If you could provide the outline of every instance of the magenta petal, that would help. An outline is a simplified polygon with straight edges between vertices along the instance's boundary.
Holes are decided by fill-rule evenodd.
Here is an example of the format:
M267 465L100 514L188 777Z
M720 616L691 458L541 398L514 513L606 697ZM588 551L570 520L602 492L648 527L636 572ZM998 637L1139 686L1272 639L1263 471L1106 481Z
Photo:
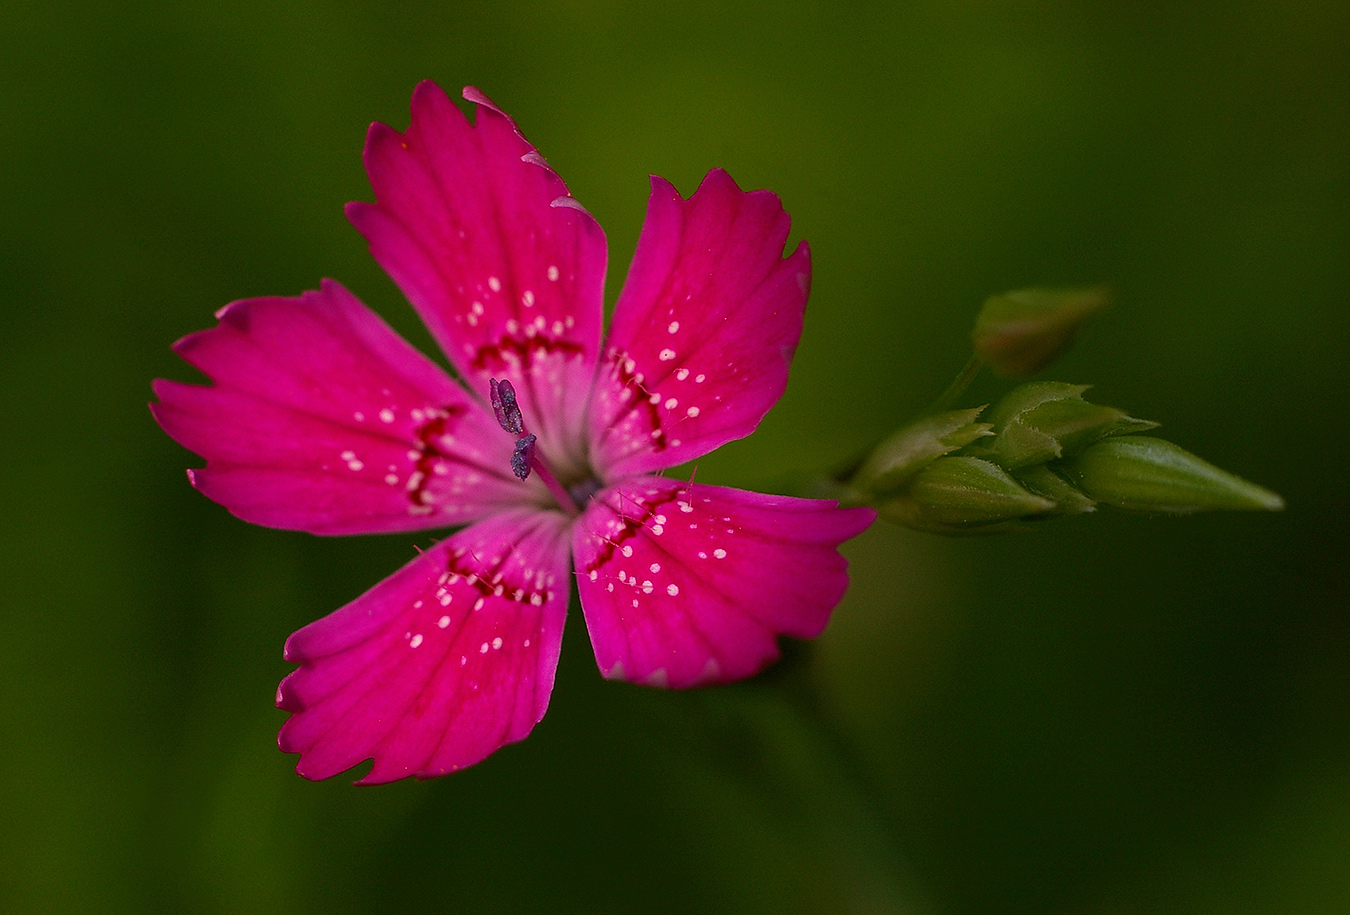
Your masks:
M598 375L591 416L594 462L609 478L665 468L701 456L724 443L750 434L785 389L790 361L800 336L810 277L809 251L803 242L787 259L782 258L791 223L777 196L767 191L743 192L724 171L713 170L688 202L665 180L653 176L648 213L629 273L617 304Z
M567 526L558 514L516 509L475 525L430 549L357 600L294 633L286 644L285 657L302 665L279 685L277 706L294 713L279 732L280 749L302 754L296 770L309 779L325 779L371 757L376 762L361 784L382 783L410 776L434 777L475 764L503 745L524 739L545 713L552 689L570 591Z
M642 476L602 491L593 501L574 530L573 547L582 606L599 667L606 677L674 688L731 681L750 676L778 657L777 635L813 638L822 631L847 585L846 563L836 547L865 529L876 515L871 509L838 509L835 502L789 498Z
M327 534L401 531L469 522L502 505L520 503L535 492L509 475L510 441L481 406L338 283L326 281L319 290L294 298L265 298L236 302L218 312L219 326L187 337L174 346L180 355L215 381L211 388L161 380L153 387L160 401L150 406L157 420L176 441L206 458L207 466L190 474L195 486L243 519L260 524Z
M516 385L529 427L552 460L562 464L584 453L581 432L601 329L606 246L600 226L569 195L567 188L506 115L473 88L464 92L479 108L473 125L434 83L424 82L414 91L410 128L401 134L382 124L371 125L364 158L378 202L350 204L348 217L370 243L372 254L404 291L456 367L474 389L486 397L489 377L505 377Z

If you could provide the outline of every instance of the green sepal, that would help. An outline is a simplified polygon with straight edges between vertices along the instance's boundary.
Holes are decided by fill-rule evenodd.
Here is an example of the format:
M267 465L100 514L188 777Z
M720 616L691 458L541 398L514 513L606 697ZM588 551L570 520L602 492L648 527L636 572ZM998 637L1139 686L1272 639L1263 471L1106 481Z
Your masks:
M1144 436L1118 436L1097 442L1075 457L1055 465L1056 469L1091 498L1120 509L1144 512L1184 514L1208 510L1282 510L1285 501L1277 494L1217 467L1165 440Z
M977 458L961 456L945 456L933 461L919 471L901 495L877 505L882 518L919 530L950 534L984 532L995 528L1006 529L1005 523L1050 511L1056 507L1055 502L1026 490L1005 471L993 463Z
M1013 477L1029 491L1056 502L1056 507L1045 514L1052 515L1064 515L1088 513L1096 511L1096 502L1064 479L1044 464L1038 464L1013 472Z
M1112 303L1109 290L1104 287L1061 289L1034 288L1013 291L989 297L979 312L972 334L976 357L1001 375L1023 377L1034 374L1047 366L1071 345L1082 325Z
M1020 386L1012 391L990 411L988 418L993 424L994 438L968 450L968 454L984 457L1010 470L1030 466L1073 455L1100 439L1143 431L1157 427L1156 423L1131 417L1117 409L1087 402L1081 398L1088 386L1049 382L1035 382Z
M968 445L981 437L990 435L990 424L975 422L984 407L955 411L924 417L894 433L875 448L852 478L850 486L860 493L883 499L896 493L922 469L936 459Z

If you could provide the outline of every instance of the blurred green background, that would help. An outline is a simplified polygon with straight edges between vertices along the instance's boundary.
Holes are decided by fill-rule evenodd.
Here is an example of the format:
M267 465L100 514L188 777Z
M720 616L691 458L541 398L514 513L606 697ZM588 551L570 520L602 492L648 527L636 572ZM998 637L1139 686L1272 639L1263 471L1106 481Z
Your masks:
M1347 361L1350 345L1350 4L941 3L847 11L823 2L741 4L310 2L0 4L0 500L0 911L539 912L1309 913L1350 911L1350 622L1347 618ZM371 119L406 127L412 86L429 76L451 91L475 83L511 113L609 233L611 302L638 236L651 172L690 193L711 166L780 193L816 257L813 296L789 391L756 435L700 462L701 481L782 490L841 460L933 399L966 359L971 318L986 294L1031 284L1113 283L1122 299L1046 377L1096 385L1094 399L1158 421L1172 440L1286 496L1286 513L1158 519L1103 512L1018 537L945 540L878 527L848 546L855 582L826 635L756 682L677 695L602 682L574 611L550 712L528 740L453 778L372 789L302 781L274 745L284 637L394 572L427 537L325 539L246 526L189 489L182 468L201 463L159 432L146 410L151 377L195 378L168 348L232 298L297 293L335 276L425 348L429 338L340 213L344 201L371 198L359 155ZM964 401L974 406L1005 389L986 377Z

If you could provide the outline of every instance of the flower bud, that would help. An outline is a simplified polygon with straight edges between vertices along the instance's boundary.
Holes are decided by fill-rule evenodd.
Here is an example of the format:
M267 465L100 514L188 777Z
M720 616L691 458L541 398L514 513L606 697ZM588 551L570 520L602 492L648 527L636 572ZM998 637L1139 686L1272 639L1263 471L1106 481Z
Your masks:
M850 485L860 493L884 497L897 492L922 469L936 459L989 434L990 424L975 422L984 407L924 417L899 430L876 447L854 475Z
M1013 291L988 298L977 317L972 337L976 356L997 373L1007 376L1029 376L1043 369L1071 345L1079 329L1088 319L1109 306L1112 298L1105 287L1062 289L1033 288Z
M1055 465L1065 476L1091 498L1124 510L1181 514L1207 510L1282 510L1285 502L1279 495L1219 468L1167 441L1145 436L1119 436L1096 442L1077 456Z
M1056 507L1055 502L1026 490L997 465L981 459L961 456L949 456L936 459L922 468L899 496L877 506L883 518L915 529L938 533L968 533L1007 528L1003 523L1050 511Z
M993 424L994 438L967 452L988 459L1009 470L1030 466L1073 455L1102 438L1143 431L1156 427L1156 423L1130 417L1120 410L1084 401L1081 396L1088 386L1048 382L1035 382L1022 385L1012 391L989 412L988 420Z

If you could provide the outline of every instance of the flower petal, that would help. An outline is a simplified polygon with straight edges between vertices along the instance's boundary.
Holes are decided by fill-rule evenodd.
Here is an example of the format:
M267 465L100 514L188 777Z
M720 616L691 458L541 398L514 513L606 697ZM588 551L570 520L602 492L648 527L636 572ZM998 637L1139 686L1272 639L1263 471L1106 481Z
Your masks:
M372 254L405 292L453 363L475 391L485 395L490 377L506 377L516 385L527 422L551 460L563 466L585 454L581 434L601 330L606 245L603 232L507 116L474 88L463 93L478 106L474 125L432 82L423 82L414 92L410 127L402 134L378 122L369 131L364 158L378 202L349 204L348 217L370 243Z
M575 527L573 545L581 603L599 666L606 677L674 688L737 680L754 674L778 657L777 635L811 638L821 633L847 585L846 562L837 551L838 544L866 529L876 515L871 509L838 509L833 501L797 499L642 476L600 492Z
M809 251L804 242L785 260L782 255L791 223L777 196L767 191L743 192L725 172L714 169L687 202L666 180L654 176L648 213L629 274L617 304L598 375L591 416L593 458L600 473L610 478L664 468L702 456L725 442L750 434L785 389L790 361L800 336L810 277Z
M531 499L541 488L522 485L510 475L511 441L478 403L339 284L325 280L320 290L294 298L264 298L235 302L218 312L219 326L186 337L174 346L179 355L217 382L210 387L160 380L153 387L160 400L150 408L169 436L207 459L207 467L189 473L195 487L245 521L324 534L389 532L465 523L483 516L490 509Z
M285 659L302 665L278 686L277 706L293 713L278 734L282 751L302 754L296 770L309 779L325 779L373 756L375 766L360 784L382 783L410 776L433 777L472 765L506 744L522 740L545 713L553 684L569 596L567 524L558 513L515 509L473 526L438 544L355 601L294 633L286 643Z

